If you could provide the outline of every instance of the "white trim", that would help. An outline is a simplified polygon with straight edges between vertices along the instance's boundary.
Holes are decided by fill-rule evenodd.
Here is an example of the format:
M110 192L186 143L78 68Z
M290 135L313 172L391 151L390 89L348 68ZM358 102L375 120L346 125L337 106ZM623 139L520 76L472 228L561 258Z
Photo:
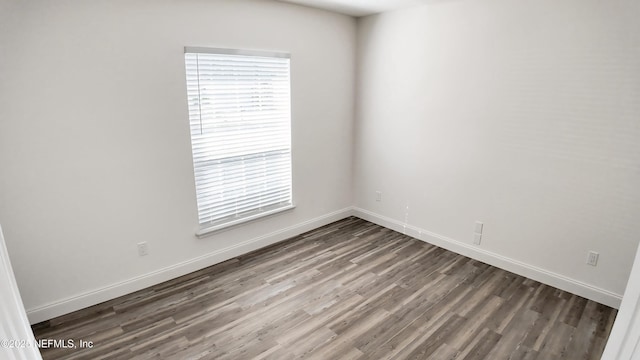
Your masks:
M34 308L27 310L28 319L32 324L56 317L158 284L201 269L278 242L353 215L377 224L400 232L460 254L561 289L616 308L619 307L622 296L612 292L497 254L473 247L469 245L357 207L348 207L229 247L146 274Z
M346 208L332 212L268 234L242 242L230 247L216 251L139 276L110 285L27 310L29 321L33 324L107 301L175 278L207 267L258 249L287 239L353 215L351 206Z
M640 350L639 346L640 342L640 247L638 247L635 259L627 285L624 296L611 333L602 357L603 360L631 360L640 358Z
M615 308L619 307L622 299L622 295L561 275L505 256L481 249L473 246L405 223L358 207L354 207L354 215L363 219L402 233L473 259L477 260L560 289Z
M199 47L188 46L184 48L184 53L206 53L213 54L236 55L247 56L262 57L283 58L290 59L290 53L284 52L267 51L257 50L230 49L219 48Z
M4 239L1 226L0 227L0 291L2 294L0 301L0 341L17 341L14 347L9 344L3 344L0 347L0 358L13 360L24 359L36 360L41 358L31 327L29 325L19 290L17 285Z
M199 238L205 237L226 229L234 227L241 224L256 220L286 211L294 209L296 205L291 204L284 206L280 207L268 211L262 212L249 216L240 218L236 220L224 222L224 223L217 225L205 227L196 232L196 236Z

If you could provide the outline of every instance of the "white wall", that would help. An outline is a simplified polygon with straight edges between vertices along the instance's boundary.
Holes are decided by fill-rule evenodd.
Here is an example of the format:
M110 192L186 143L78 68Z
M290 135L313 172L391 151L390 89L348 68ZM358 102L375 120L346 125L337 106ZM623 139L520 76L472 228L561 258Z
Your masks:
M536 272L540 279L558 278L560 287L569 283L610 298L619 301L628 277L639 236L637 230L640 209L640 47L639 9L637 1L568 0L564 1L451 0L429 2L425 5L358 20L358 65L355 196L357 205L373 218L411 227L418 233L428 231L429 237L485 260L514 265L510 268ZM486 223L480 251L472 250L473 224L477 219ZM597 268L585 264L589 249L601 253ZM381 202L374 201L377 189L383 193Z
M228 258L344 216L352 202L351 167L356 23L352 17L271 1L206 0L36 1L0 0L2 13L0 47L0 217L22 295L32 321L37 321L101 301ZM193 236L198 226L185 91L183 49L184 45L283 51L292 53L293 180L296 209L200 240ZM148 240L150 256L137 257L136 243Z
M0 0L0 217L21 292L32 321L38 321L102 301L205 266L344 216L352 202L351 180L359 213L414 229L418 237L435 240L482 259L501 258L541 270L607 294L622 294L639 237L633 231L640 214L640 93L638 3L631 0L603 1L590 0L550 1L462 0L430 1L424 6L359 20L356 122L353 132L356 27L353 18L271 1L207 0L158 1ZM202 239L196 239L197 221L184 84L183 49L185 45L290 51L292 55L292 79L295 210ZM469 252L475 219L486 222L481 253ZM597 268L584 265L588 249L602 254ZM150 256L138 258L135 243L149 241ZM374 191L383 191L383 202L375 202ZM352 178L352 154L357 170Z

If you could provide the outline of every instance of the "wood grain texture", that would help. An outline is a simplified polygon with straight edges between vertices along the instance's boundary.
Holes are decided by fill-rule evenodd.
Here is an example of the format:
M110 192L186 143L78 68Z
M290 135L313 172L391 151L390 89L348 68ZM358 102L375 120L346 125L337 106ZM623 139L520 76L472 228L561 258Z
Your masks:
M540 359L599 359L616 316L614 309L453 253L357 218L351 217L272 246L143 290L32 326L38 339L68 339L93 341L94 347L69 349L59 348L41 349L44 359L334 359Z

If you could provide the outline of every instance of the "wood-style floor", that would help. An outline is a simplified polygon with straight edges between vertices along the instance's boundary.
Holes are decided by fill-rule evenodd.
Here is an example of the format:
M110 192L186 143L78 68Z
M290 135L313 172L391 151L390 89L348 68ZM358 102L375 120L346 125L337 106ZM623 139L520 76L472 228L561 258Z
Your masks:
M123 297L33 326L37 338L93 341L95 347L83 349L49 349L42 352L45 359L292 359L298 358L321 359L599 359L616 315L614 309L473 260L356 218L348 218L273 246Z

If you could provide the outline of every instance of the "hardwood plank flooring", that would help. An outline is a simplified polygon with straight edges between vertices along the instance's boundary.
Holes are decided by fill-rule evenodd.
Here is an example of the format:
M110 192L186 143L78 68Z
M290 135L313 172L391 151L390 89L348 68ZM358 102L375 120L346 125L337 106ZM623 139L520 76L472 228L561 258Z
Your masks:
M357 218L351 217L272 246L134 293L32 326L38 339L74 340L76 346L81 340L94 342L92 348L73 349L57 348L41 349L44 359L314 359L539 359L600 359L617 312L611 308L453 253Z

